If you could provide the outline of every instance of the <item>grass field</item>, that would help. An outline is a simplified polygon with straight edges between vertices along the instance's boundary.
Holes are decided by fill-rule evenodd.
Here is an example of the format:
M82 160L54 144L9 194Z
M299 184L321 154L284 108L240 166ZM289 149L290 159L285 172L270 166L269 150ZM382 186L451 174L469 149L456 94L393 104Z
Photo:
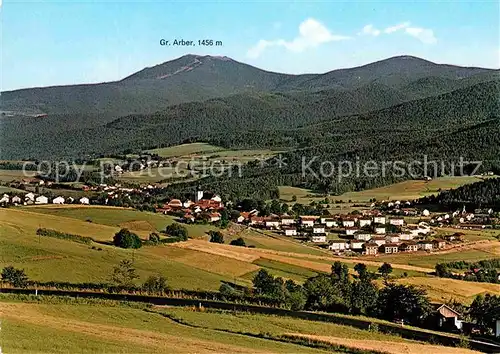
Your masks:
M147 150L147 152L158 155L162 157L176 157L193 154L205 153L209 153L218 151L223 150L223 148L208 144L204 143L192 143L190 144L183 144L175 146L155 149Z
M361 341L370 338L374 345L390 347L389 353L400 353L402 348L408 353L440 352L445 353L470 353L461 349L444 347L431 346L418 342L403 339L397 336L371 332L350 327L329 323L263 315L229 312L201 312L183 308L151 308L141 305L128 306L114 302L76 301L72 304L67 304L59 300L48 298L36 299L41 302L19 302L8 297L1 297L2 329L1 346L6 353L92 353L96 352L117 353L273 353L331 353L337 351L315 349L301 345L286 343L258 337L262 332L274 337L285 334L291 334L304 336L318 334L342 338L349 343L347 347L342 343L344 353L352 353L352 349L360 348L367 345ZM374 347L365 349L374 351Z
M464 177L441 177L429 181L421 180L410 180L382 187L356 192L348 192L338 196L328 196L329 199L333 201L337 200L357 202L367 202L371 199L382 200L411 200L435 194L442 190L452 189L467 184L478 182L491 177L462 176ZM314 200L324 199L324 196L315 196L312 191L304 189L285 186L279 187L281 199L290 200L294 194L297 198L297 202L307 204Z
M168 183L174 183L180 181L195 180L201 177L205 173L219 173L224 170L237 163L242 164L258 159L263 159L271 157L281 152L267 149L245 150L233 150L215 146L204 143L192 143L163 148L148 150L149 153L154 153L165 158L170 158L178 162L175 167L171 166L158 168L153 168L135 172L127 172L121 175L119 179L130 182L145 183L147 182L152 183L167 180ZM188 170L188 164L193 167Z
M163 230L168 225L176 221L172 216L155 213L138 211L133 209L129 209L114 207L84 206L76 205L66 205L62 206L52 205L37 207L26 207L21 209L25 211L40 214L51 215L57 217L63 217L81 220L86 222L85 225L94 224L105 225L120 228L125 227L137 231L146 237L150 233L146 231ZM195 238L204 236L207 231L214 229L211 225L193 224L191 225L185 225L188 230L189 236ZM141 226L138 229L130 226L134 223ZM43 215L36 217L43 220ZM91 219L91 223L86 221ZM112 233L108 239L112 238Z
M189 234L195 238L186 242L157 246L146 246L134 251L98 243L91 246L64 240L36 236L36 230L40 227L50 228L58 231L90 237L98 241L110 241L115 233L122 227L127 227L145 238L152 231L162 229L174 219L163 215L122 208L85 206L52 206L0 209L0 267L11 265L25 270L30 279L42 281L95 282L108 282L113 268L123 259L133 259L139 278L137 284L143 283L150 274L161 274L167 278L168 285L173 289L218 290L222 280L248 286L259 269L263 268L275 275L300 282L320 272L329 273L333 262L338 260L347 264L352 268L357 262L363 262L374 272L385 260L392 263L396 278L406 272L409 279L418 278L422 282L432 282L434 278L424 275L433 271L435 263L460 259L473 260L497 257L500 253L500 242L482 243L461 251L426 255L406 255L350 258L333 256L328 252L267 232L234 226L224 231L226 245L207 242L207 225L188 225ZM253 248L233 246L226 244L240 236ZM432 291L433 300L441 299L441 294ZM459 282L464 289L470 285L466 282Z

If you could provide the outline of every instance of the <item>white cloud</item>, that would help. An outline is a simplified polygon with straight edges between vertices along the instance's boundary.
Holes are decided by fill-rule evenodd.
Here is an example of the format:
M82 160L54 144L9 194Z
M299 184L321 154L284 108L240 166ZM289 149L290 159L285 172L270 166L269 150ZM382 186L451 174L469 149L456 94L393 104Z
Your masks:
M283 39L271 40L260 40L256 45L249 49L247 56L251 58L256 58L260 56L264 50L270 47L280 46L294 52L301 52L309 48L317 47L322 44L334 41L338 41L350 38L346 36L332 34L323 24L313 18L309 18L301 23L299 26L299 35L291 41L287 41Z
M405 22L394 26L388 27L385 30L384 28L384 33L389 34L397 31L408 27L410 24L409 22Z
M409 27L405 29L405 33L418 39L422 42L428 44L434 44L438 41L434 35L433 31L434 30L415 27Z
M403 34L404 33L418 39L422 42L426 44L435 44L437 41L433 31L434 30L417 27L410 27L410 22L405 22L389 27L382 30L377 29L371 24L364 26L362 31L358 35L368 35L377 36L382 33L387 34L391 34L403 30Z
M358 34L363 34L376 36L380 35L381 31L377 29L376 30L372 24L370 24L365 26L364 25L362 32Z

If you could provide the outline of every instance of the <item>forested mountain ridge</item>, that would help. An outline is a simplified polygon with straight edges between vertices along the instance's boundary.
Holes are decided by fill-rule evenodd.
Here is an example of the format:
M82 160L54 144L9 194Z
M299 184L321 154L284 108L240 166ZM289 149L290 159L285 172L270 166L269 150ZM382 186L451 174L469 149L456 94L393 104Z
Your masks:
M12 111L21 115L32 112L54 115L64 114L73 115L72 119L79 119L79 115L100 114L101 124L123 115L154 112L176 104L232 95L237 93L278 91L283 92L308 92L322 90L350 90L373 84L377 84L404 91L405 100L456 89L469 77L493 74L498 71L479 68L468 68L434 63L418 58L406 56L394 57L359 67L335 70L324 74L312 74L294 75L269 72L225 57L190 55L185 56L142 70L119 81L93 84L57 86L25 89L1 92L0 111ZM417 87L416 94L407 86L416 81L427 77L435 77L439 80L448 80L446 86L437 91L433 88Z
M18 158L79 157L121 152L126 149L138 151L149 148L177 144L187 140L194 141L211 141L223 146L234 148L258 148L262 147L289 148L328 145L336 146L343 141L354 141L364 145L366 141L409 133L420 136L449 131L494 118L500 109L497 94L500 89L500 79L478 84L440 95L398 104L393 89L379 85L371 85L348 92L333 90L308 93L247 93L200 102L192 102L169 107L156 113L126 116L93 128L88 128L62 116L39 118L4 117L0 122L2 138L2 158Z

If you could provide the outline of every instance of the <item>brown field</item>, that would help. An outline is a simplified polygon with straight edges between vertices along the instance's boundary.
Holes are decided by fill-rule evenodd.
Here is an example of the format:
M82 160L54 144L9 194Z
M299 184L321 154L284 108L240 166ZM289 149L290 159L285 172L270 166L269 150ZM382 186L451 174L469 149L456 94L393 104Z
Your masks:
M442 302L453 299L466 303L471 303L476 295L489 293L500 294L500 284L483 283L464 281L452 279L432 277L411 277L399 279L397 281L404 284L409 284L416 285L425 289L432 300Z
M253 257L252 261L260 257L265 258L316 270L320 270L330 272L331 265L321 261L339 261L347 263L359 263L360 261L370 266L380 266L384 262L368 261L356 258L355 259L338 257L328 256L326 251L324 256L313 255L309 254L303 254L265 249L236 247L228 245L211 243L199 240L189 240L189 241L177 244L174 246L197 250L202 252L220 255L227 257L232 257L238 259L242 259L242 257ZM393 268L427 273L435 271L433 268L420 267L403 264L393 264Z
M410 354L426 354L430 353L451 354L464 354L481 353L479 352L467 349L431 345L415 343L388 341L380 341L365 339L355 339L326 336L310 335L291 333L294 336L319 340L325 342L342 345L363 350L370 350L393 354L399 354L403 353Z
M135 221L131 221L118 224L122 228L126 228L131 230L140 231L144 231L155 232L157 231L155 227L149 222L144 220L139 220Z

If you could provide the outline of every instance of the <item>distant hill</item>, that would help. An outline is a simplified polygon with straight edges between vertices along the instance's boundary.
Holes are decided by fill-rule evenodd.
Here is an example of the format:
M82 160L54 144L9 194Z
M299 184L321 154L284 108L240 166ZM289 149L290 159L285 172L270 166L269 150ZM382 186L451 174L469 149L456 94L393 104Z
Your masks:
M350 90L373 84L385 86L397 90L406 86L402 94L398 93L392 101L402 98L419 98L459 87L459 81L475 75L493 73L490 69L472 68L436 64L419 58L405 56L395 57L359 67L348 69L335 70L324 74L293 75L268 72L226 57L190 55L186 55L177 59L144 69L127 77L120 81L94 84L44 87L1 92L0 110L13 112L21 115L29 113L65 114L74 115L73 120L79 119L79 115L100 115L100 122L106 122L123 115L154 112L176 104L232 95L240 93L277 91L284 92L331 90ZM428 77L437 80L438 89L431 83L418 84L415 95L408 87L412 82Z

